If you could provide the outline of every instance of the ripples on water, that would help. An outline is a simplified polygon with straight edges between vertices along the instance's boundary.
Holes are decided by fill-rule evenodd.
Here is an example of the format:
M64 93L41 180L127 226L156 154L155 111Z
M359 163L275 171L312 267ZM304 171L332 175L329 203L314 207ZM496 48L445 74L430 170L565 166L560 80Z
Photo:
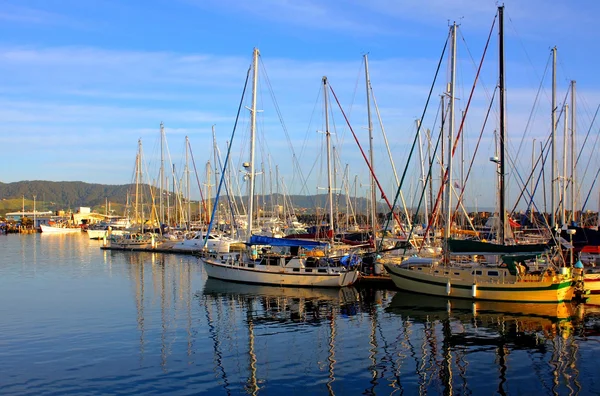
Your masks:
M600 309L595 306L503 304L459 302L373 289L316 290L242 285L207 279L199 262L191 256L101 251L99 241L91 241L84 235L37 235L0 235L0 393L5 394L317 394L518 394L536 392L540 394L589 394L597 392L599 370L594 357L600 349Z

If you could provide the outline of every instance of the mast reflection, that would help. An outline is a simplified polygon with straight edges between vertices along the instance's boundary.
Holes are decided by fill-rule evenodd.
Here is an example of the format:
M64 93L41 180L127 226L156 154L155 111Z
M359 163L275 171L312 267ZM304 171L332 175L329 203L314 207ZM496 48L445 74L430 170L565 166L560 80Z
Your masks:
M235 328L235 324L231 317L238 310L242 311L245 318L242 325L246 328L248 369L244 386L244 393L257 394L261 391L269 391L266 379L268 375L268 366L261 363L269 360L270 353L275 353L285 361L294 358L295 353L301 354L308 351L294 350L290 343L287 350L270 352L265 336L287 334L286 339L298 332L314 331L315 327L327 330L327 340L322 343L327 346L322 368L328 373L322 380L328 394L335 394L333 385L335 381L337 322L337 318L339 314L350 315L356 313L359 296L355 288L333 289L317 289L248 285L228 282L209 278L206 282L202 295L203 304L207 313L208 326L213 343L214 358L216 363L215 375L221 379L221 385L228 394L232 391L230 377L225 367L227 362L223 349L233 349L237 338L235 334L242 334L241 330ZM227 318L215 316L211 313L215 308L225 306L229 308ZM320 344L319 340L314 340L316 346ZM302 329L306 324L310 329ZM322 366L317 360L314 364Z
M580 388L577 368L578 344L574 335L575 307L569 303L546 304L509 303L459 300L397 292L385 311L402 318L404 338L397 341L400 351L408 349L408 355L415 359L416 376L419 380L419 391L423 393L433 390L446 395L457 393L478 393L468 382L470 378L476 386L482 386L468 370L479 370L481 366L480 357L492 351L497 374L496 393L509 395L511 388L517 386L520 378L517 368L524 362L519 360L524 354L530 358L532 368L542 383L550 379L549 391L555 394L577 394ZM414 340L423 340L420 349L414 348ZM407 354L399 351L398 356Z

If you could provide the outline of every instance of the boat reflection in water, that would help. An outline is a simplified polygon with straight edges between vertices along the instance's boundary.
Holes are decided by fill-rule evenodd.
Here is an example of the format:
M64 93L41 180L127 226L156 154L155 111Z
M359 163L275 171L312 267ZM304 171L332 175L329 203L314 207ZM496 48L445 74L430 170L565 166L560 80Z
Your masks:
M426 392L435 389L444 394L490 394L494 393L503 394L541 391L557 394L575 394L581 391L578 367L576 360L579 350L573 322L577 311L570 303L550 304L537 304L459 300L430 296L417 296L399 291L393 298L386 311L402 318L402 331L398 340L406 344L410 351L403 356L414 358L420 391ZM532 381L532 376L538 377L538 381Z
M222 387L228 393L241 391L234 388L239 381L230 379L232 370L239 376L239 360L242 353L246 352L248 369L244 392L254 394L261 392L282 392L287 388L292 392L302 386L303 381L313 386L321 381L331 395L335 379L336 351L335 342L339 317L357 314L359 296L355 288L349 287L339 289L323 288L303 288L263 286L234 283L208 278L201 297L205 308L210 335L213 341L215 362L218 367L216 374L220 377ZM245 348L237 344L245 337L247 341ZM304 373L301 380L297 379L298 373ZM235 317L241 311L244 318ZM292 381L288 380L290 375L297 377ZM323 370L328 373L325 379L322 374ZM241 336L245 331L246 337ZM316 372L311 372L316 367Z
M600 307L591 299L589 304L574 307L568 304L522 304L458 300L367 288L296 288L239 284L207 278L201 267L187 256L171 256L153 253L103 252L105 269L114 280L124 275L129 281L126 294L135 298L111 315L117 324L120 317L125 324L125 337L134 343L125 355L120 348L113 355L126 362L132 374L141 376L145 384L172 394L193 391L204 394L364 394L517 394L537 392L541 394L588 394L596 392L597 355L600 351Z

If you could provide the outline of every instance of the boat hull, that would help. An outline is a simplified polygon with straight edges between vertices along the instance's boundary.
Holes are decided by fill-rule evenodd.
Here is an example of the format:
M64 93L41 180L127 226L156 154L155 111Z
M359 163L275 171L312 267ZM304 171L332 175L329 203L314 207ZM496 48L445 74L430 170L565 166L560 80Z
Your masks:
M551 303L571 301L574 294L573 280L569 277L565 277L560 280L549 278L545 281L495 282L475 282L471 279L452 278L452 273L460 273L460 270L449 268L437 271L450 274L446 276L425 269L421 270L394 265L384 264L385 267L397 288L410 292L438 296L478 300L521 302Z
M589 290L590 294L596 295L600 295L600 273L592 273L588 274L584 274L584 289Z
M202 258L207 275L211 278L253 284L286 286L307 287L340 287L349 286L355 283L358 278L358 271L354 270L335 273L327 273L305 272L307 269L303 269L299 272L292 272L292 269L278 266L266 266L258 265L253 268L239 265L235 262L224 260L217 258ZM316 271L317 269L309 269Z
M203 239L191 239L177 242L172 249L174 250L178 250L196 252L200 252L204 250L204 243ZM220 253L226 253L230 252L232 242L224 240L208 240L205 248L209 251Z
M47 233L47 234L51 233L56 234L65 234L76 233L81 232L81 228L77 227L76 228L68 227L55 227L42 224L40 226L42 234L43 233Z

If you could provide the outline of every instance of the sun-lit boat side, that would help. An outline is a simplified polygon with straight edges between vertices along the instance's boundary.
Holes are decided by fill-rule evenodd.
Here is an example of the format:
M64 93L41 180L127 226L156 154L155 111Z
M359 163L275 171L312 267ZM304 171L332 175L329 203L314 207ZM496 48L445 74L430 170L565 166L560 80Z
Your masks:
M72 226L65 224L61 224L57 223L53 225L40 224L40 228L42 233L49 234L59 234L76 233L81 232L81 228L78 226Z
M328 243L322 242L258 236L252 236L245 251L222 254L207 254L201 258L209 278L256 284L319 287L342 287L354 284L358 278L358 269L343 265L342 257L331 258L324 251Z

